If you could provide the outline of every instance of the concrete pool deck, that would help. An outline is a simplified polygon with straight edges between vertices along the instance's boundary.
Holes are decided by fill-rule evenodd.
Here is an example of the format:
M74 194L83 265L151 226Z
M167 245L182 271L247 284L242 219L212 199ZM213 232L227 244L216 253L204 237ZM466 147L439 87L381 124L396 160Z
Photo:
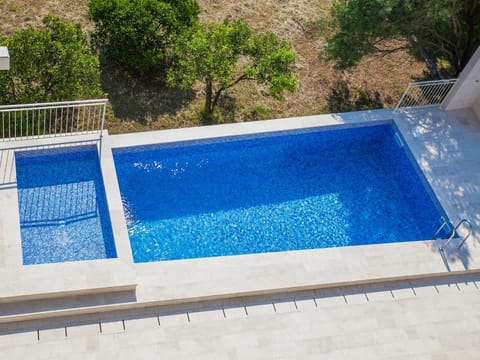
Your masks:
M480 126L468 112L447 113L435 107L398 112L383 110L313 116L296 118L111 136L103 136L101 160L104 179L117 250L119 257L114 259L67 263L22 266L21 245L12 147L38 146L38 141L0 143L1 158L0 173L3 177L0 193L0 273L3 280L0 284L0 303L56 297L130 291L135 295L109 305L108 300L101 301L101 306L88 306L79 302L67 301L48 311L38 311L34 308L22 312L6 309L0 316L0 323L44 317L86 313L239 297L369 283L421 278L434 278L480 272L480 253L478 228L480 221L480 164L477 160L480 154ZM472 221L475 230L473 235L459 252L452 246L440 253L437 242L428 240L412 242L224 257L133 264L121 201L112 158L112 148L147 144L315 127L346 126L360 126L391 120L397 125L450 219L455 223L466 213ZM85 140L85 136L44 140L49 143Z

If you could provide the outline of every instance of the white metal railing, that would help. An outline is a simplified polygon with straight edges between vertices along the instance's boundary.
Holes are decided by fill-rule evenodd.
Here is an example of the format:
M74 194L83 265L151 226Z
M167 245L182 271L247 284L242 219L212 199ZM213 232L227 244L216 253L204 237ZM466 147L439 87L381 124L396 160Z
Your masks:
M441 80L417 82L413 82L408 84L407 88L403 94L395 109L410 107L423 107L437 105L441 104L456 81L456 79L450 79L446 80Z
M0 141L7 141L31 139L43 137L53 137L71 135L98 133L101 137L104 126L107 99L97 99L95 100L85 100L65 102L43 103L0 106Z

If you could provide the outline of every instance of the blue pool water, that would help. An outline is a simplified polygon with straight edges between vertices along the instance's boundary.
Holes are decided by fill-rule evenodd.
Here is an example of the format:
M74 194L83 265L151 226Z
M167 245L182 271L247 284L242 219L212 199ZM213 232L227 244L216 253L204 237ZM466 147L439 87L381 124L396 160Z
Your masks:
M133 255L136 262L205 257L395 242L423 239L430 239L437 228L443 212L431 197L419 172L414 167L405 147L400 147L391 124L325 131L315 130L250 137L117 149L113 152L124 206Z
M37 151L24 151L15 153L23 258L23 264L35 264L108 258L116 257L116 253L96 146L75 147L52 149Z

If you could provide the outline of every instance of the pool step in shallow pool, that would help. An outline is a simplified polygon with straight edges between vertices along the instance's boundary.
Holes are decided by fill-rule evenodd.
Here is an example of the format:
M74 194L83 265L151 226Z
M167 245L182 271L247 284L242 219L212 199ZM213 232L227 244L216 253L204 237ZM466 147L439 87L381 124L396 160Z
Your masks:
M116 258L116 253L97 149L95 145L28 151L19 151L15 152L23 261L24 265L109 258Z

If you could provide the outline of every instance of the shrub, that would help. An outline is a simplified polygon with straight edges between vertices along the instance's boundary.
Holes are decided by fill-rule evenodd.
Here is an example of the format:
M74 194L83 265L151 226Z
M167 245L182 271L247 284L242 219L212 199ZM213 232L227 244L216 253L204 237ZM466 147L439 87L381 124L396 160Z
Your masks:
M133 75L143 74L163 68L168 59L168 52L177 35L198 21L199 6L195 0L89 0L89 18L95 22L95 30L93 37L95 46L106 61L112 62Z

